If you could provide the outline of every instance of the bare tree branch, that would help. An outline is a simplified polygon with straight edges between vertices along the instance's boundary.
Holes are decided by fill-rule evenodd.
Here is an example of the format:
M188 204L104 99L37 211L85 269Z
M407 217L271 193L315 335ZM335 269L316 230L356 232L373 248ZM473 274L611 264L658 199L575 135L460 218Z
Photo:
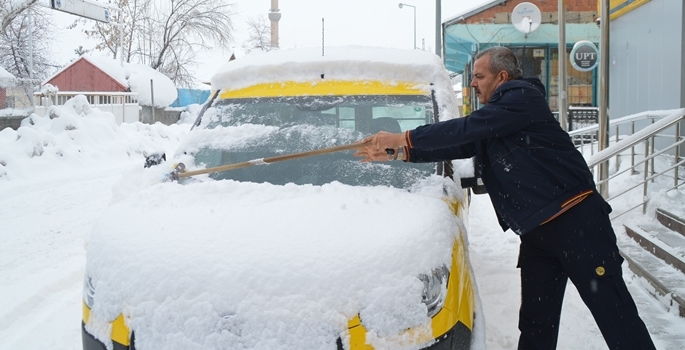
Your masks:
M20 1L0 0L1 31L5 31L9 24L21 14L35 4L39 0L24 0Z
M160 15L151 21L151 29L161 37L150 37L150 41L157 46L152 51L150 66L167 74L176 82L185 81L191 81L188 68L170 60L170 58L181 59L188 64L195 65L195 52L201 48L209 48L210 42L222 47L228 47L232 37L232 5L224 0L172 0L159 4L153 12ZM176 52L171 52L172 48Z
M0 34L0 66L6 69L16 77L22 79L32 78L42 80L48 77L58 66L51 61L50 50L51 40L50 36L52 32L47 14L41 8L37 7L32 10L32 30L29 30L30 21L27 11L19 13ZM29 43L29 31L32 35L33 48ZM32 93L26 85L26 93L29 98ZM28 59L31 55L32 66Z
M196 57L198 50L216 47L227 48L232 40L232 28L233 5L226 0L166 0L162 1L146 0L108 0L108 3L123 10L124 36L124 58L128 63L133 61L145 64L165 74L178 84L191 85L194 79L191 75L191 68L197 65ZM110 52L116 58L119 45L118 30L114 24L96 23L93 28L83 32L99 41L95 49Z
M247 41L243 45L243 49L248 53L253 50L270 51L278 48L271 45L271 29L264 17L250 17L247 21L249 36Z

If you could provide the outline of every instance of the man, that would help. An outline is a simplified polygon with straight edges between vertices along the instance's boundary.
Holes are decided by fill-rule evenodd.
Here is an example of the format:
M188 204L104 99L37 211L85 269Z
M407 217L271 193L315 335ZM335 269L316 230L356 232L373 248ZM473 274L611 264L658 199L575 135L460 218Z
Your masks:
M522 299L519 318L519 349L556 349L561 310L567 279L571 280L591 312L610 349L655 349L653 343L622 277L621 268L622 258L619 254L614 233L609 219L610 207L597 192L591 173L581 154L576 150L568 135L554 118L544 98L544 87L538 78L523 78L515 55L506 47L494 47L476 54L471 85L483 107L466 117L424 126L398 134L381 132L366 139L372 143L355 154L365 161L389 160L385 149L393 149L399 159L412 162L427 162L476 157L480 176L487 189L503 230L510 228L521 237L518 266L520 270Z

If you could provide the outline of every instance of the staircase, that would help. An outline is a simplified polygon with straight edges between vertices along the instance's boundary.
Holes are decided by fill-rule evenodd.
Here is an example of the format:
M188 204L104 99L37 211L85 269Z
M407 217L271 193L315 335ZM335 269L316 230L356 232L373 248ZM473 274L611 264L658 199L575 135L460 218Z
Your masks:
M663 209L656 209L656 222L652 222L636 224L625 224L626 233L632 239L619 242L619 247L630 269L637 275L646 281L647 290L661 302L673 313L685 318L685 220Z

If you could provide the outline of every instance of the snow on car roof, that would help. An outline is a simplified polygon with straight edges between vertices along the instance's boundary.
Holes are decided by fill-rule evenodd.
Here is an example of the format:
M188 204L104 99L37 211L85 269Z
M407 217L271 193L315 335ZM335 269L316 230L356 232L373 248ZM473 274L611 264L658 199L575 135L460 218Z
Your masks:
M441 111L441 120L457 117L456 108L456 101L448 75L440 58L436 55L427 51L355 46L344 46L342 47L326 47L322 54L322 48L304 48L272 51L248 55L224 64L211 79L212 90L233 90L266 83L291 82L315 82L322 79L331 80L359 81L370 80L390 82L414 82L426 92L434 91Z

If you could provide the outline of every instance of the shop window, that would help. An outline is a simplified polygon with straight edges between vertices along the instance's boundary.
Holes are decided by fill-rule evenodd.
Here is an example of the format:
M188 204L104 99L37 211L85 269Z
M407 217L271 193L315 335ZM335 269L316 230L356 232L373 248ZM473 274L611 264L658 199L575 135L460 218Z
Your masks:
M567 101L570 106L583 106L581 107L593 106L593 99L594 95L593 82L594 80L593 71L585 72L581 72L572 67L569 57L571 49L567 47L566 51L567 63ZM553 48L549 50L551 54L550 67L550 91L549 98L550 106L553 111L558 111L559 78L558 65L558 48Z
M513 52L517 55L524 77L538 77L546 87L548 100L550 108L553 112L558 112L559 86L558 48L538 47L523 47L521 48L511 48ZM567 101L569 106L575 106L584 107L593 106L594 98L594 76L592 71L588 72L581 72L576 70L571 64L569 59L567 59ZM569 57L571 49L567 47L566 52L566 57Z
M545 86L550 105L551 111L558 111L557 103L558 104L558 76L555 85L553 75L558 74L557 69L553 70L549 69L550 64L548 47L542 46L540 47L511 48L517 57L524 77L537 77Z

